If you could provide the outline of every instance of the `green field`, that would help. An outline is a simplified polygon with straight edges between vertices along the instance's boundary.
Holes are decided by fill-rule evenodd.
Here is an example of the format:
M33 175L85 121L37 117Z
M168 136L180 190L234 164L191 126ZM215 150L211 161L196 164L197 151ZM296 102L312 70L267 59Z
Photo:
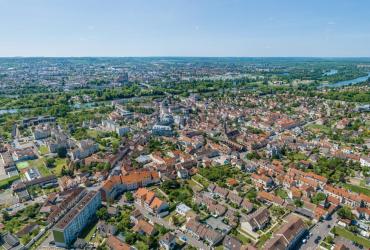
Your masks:
M39 159L27 161L26 163L30 166L28 167L36 168L42 176L47 176L51 174L50 170L46 167L45 162L43 158L39 158Z
M18 174L17 176L13 176L9 178L1 180L0 183L0 189L2 189L6 188L14 182L12 181L14 181L20 178L20 177Z
M41 147L40 145L39 151L41 155L44 155L49 153L49 150L47 146L43 145Z
M344 184L344 187L352 191L352 192L361 193L366 194L364 195L370 196L370 189L368 189L368 188L355 185L349 184Z
M50 169L51 173L56 174L54 175L60 176L61 174L62 168L67 166L66 159L58 158L56 158L55 161L55 167Z
M370 248L370 240L367 239L363 237L356 235L349 231L343 228L338 227L334 227L333 229L333 233L335 233L335 234L343 237L347 239L358 243L362 245L367 248Z
M29 163L27 162L20 162L16 164L16 165L19 171L20 170L21 170L29 167Z
M319 130L324 133L328 133L330 132L330 128L324 125L314 124L309 124L311 125L307 125L306 128L312 130Z

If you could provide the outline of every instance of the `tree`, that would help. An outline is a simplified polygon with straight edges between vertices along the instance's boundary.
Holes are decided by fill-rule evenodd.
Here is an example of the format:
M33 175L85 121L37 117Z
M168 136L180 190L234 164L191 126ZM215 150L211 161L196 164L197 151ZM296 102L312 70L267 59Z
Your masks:
M132 193L130 192L126 192L125 195L127 201L130 202L134 201L134 198Z
M126 243L131 245L134 244L137 238L137 235L135 233L127 232L125 235L125 241Z
M294 202L295 206L298 207L302 207L303 206L303 202L301 200L295 199Z
M179 220L174 214L171 218L172 224L176 226L180 225L179 224Z
M55 159L53 158L47 158L46 161L46 165L48 168L52 168L55 167Z
M317 205L322 201L326 199L326 195L323 193L319 192L314 196L312 198L312 203L316 204Z
M257 196L257 191L254 189L252 189L248 191L246 195L246 197L249 199L247 200L254 201L255 201Z
M333 237L329 235L329 236L326 237L325 241L330 244L333 244L334 242L334 241Z
M271 208L271 209L273 216L278 217L282 216L283 214L284 216L285 210L285 209L281 207L273 205Z
M67 149L64 147L60 147L57 149L57 153L58 157L63 158L65 158L67 155Z
M168 180L164 181L161 185L161 188L166 192L168 192L172 189L177 189L181 186L180 185L176 180Z
M3 211L2 213L4 221L8 221L12 218L11 217L7 211Z
M107 208L103 207L99 209L96 213L97 217L102 220L107 220L109 217L108 213Z
M338 210L338 214L341 218L345 219L349 219L349 220L353 219L353 215L350 208L346 206L343 207Z

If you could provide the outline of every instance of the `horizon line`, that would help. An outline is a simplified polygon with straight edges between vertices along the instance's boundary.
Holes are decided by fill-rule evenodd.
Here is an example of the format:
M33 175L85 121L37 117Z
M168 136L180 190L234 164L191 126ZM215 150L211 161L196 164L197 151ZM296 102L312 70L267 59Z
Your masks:
M164 55L158 56L160 55L146 56L108 56L100 55L94 56L96 55L82 56L41 56L43 55L37 56L1 56L0 54L0 59L5 59L10 58L8 59L19 58L23 58L27 59L28 58L323 58L332 59L330 58L337 59L357 59L355 58L364 59L370 59L370 55L368 56L186 56L178 55L174 56Z

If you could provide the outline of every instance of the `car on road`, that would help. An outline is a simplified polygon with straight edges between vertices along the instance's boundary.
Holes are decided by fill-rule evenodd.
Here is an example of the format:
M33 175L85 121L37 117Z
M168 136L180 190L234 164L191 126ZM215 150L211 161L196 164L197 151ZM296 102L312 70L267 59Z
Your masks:
M321 236L317 236L314 242L316 243L314 244L318 244L320 242L321 238Z

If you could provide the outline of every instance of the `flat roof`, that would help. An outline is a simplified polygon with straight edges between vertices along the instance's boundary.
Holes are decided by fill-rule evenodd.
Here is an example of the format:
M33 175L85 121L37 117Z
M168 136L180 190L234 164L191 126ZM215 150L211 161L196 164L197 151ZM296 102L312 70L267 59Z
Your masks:
M95 191L91 191L87 193L68 213L56 224L55 229L59 229L64 230L68 225L85 207L95 196L99 192Z

